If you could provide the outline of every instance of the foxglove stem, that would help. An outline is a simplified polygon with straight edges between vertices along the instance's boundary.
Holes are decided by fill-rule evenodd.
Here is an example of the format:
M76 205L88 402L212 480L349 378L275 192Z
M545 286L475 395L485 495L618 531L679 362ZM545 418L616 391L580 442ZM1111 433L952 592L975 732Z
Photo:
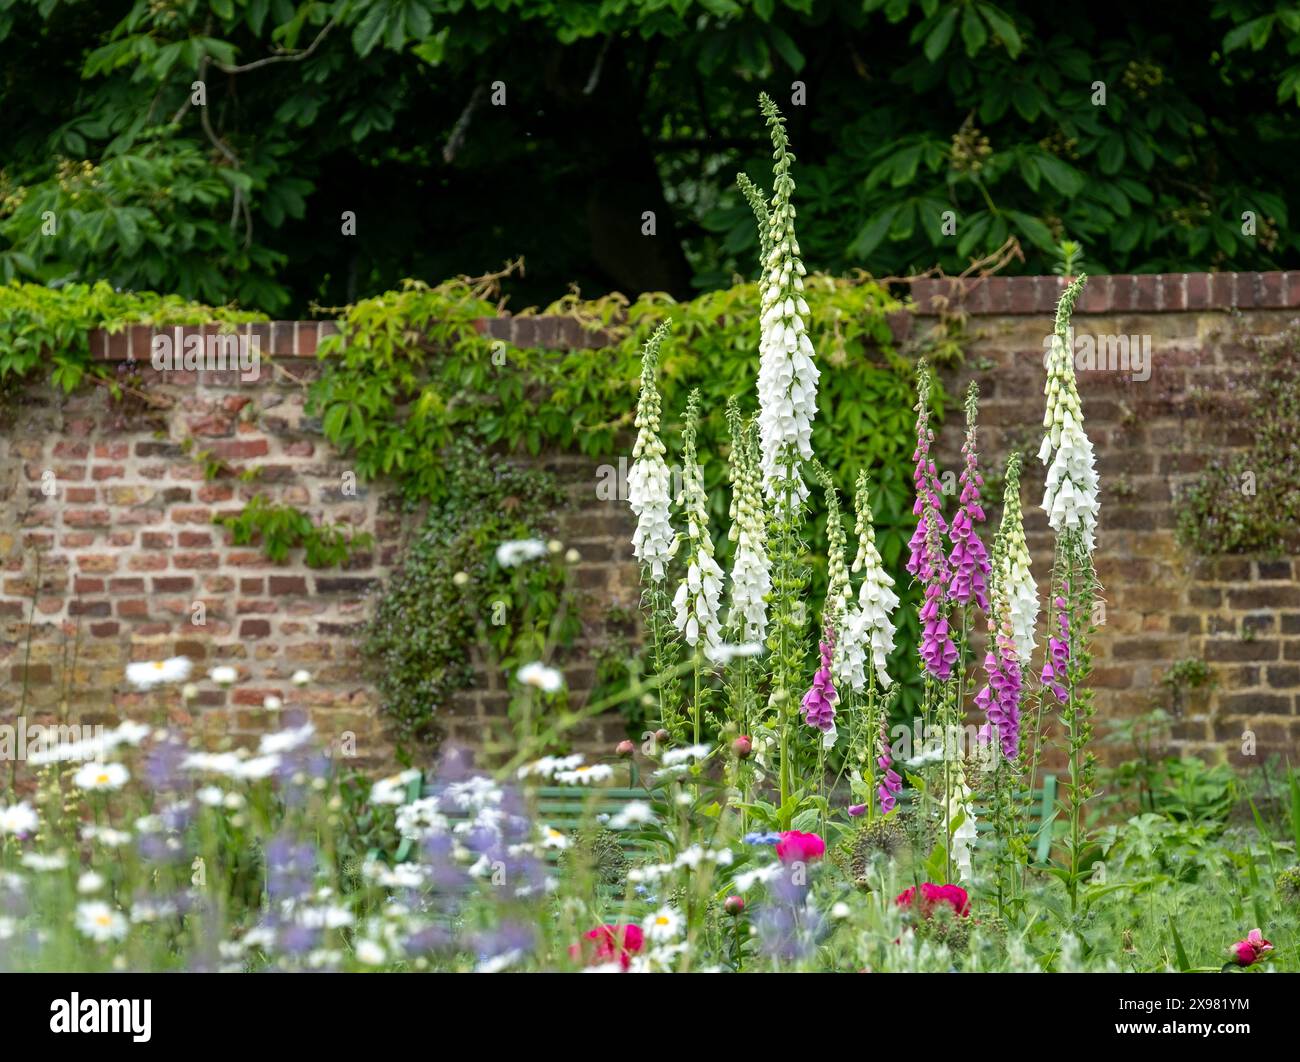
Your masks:
M974 599L981 609L988 612L987 585L990 573L990 564L987 552L976 531L976 525L985 521L980 495L983 479L978 466L976 423L978 400L978 386L973 380L968 390L966 402L967 429L962 449L964 465L960 480L961 489L958 509L953 518L950 535L953 546L950 561L953 576L948 595L958 604L965 605Z
M943 538L948 529L942 516L936 466L929 452L935 436L930 426L929 394L930 380L928 369L922 364L918 371L917 389L918 393L916 430L917 444L914 453L914 481L916 496L913 511L918 518L918 524L910 543L910 556L906 569L924 585L924 599L920 612L922 631L920 654L926 671L940 681L947 681L957 655L949 627L947 608L949 573Z

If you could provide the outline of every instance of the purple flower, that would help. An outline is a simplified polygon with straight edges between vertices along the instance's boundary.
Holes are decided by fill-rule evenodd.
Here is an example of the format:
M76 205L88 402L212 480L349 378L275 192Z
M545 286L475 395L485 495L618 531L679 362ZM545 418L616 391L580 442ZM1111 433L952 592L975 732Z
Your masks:
M881 750L876 762L882 773L882 780L876 789L882 813L887 814L896 807L898 794L902 787L902 779L892 768L892 760L886 740L885 724L881 722L880 745Z
M831 664L834 640L833 632L828 628L826 632L826 640L820 643L821 665L814 677L813 684L803 698L801 709L806 723L823 732L829 732L834 725L835 711L834 702L837 697L831 674Z
M1069 620L1066 600L1059 595L1054 602L1057 613L1060 636L1050 636L1048 656L1041 674L1041 682L1050 689L1059 702L1065 703L1069 696L1062 682L1066 679L1070 660L1069 637Z
M952 521L951 534L953 545L950 562L953 573L949 596L959 604L967 604L973 597L982 610L988 611L987 584L990 568L990 562L987 550L975 531L975 524L985 522L985 514L981 505L980 491L983 481L978 465L972 404L968 409L968 430L962 450L965 457L965 465L960 479L961 489L959 508Z
M985 713L990 725L996 729L1003 756L1009 760L1015 758L1019 752L1021 682L1022 678L1018 654L1007 623L995 636L996 650L990 649L986 654L984 666L989 680L974 701Z
M928 392L929 380L923 370L918 382L917 444L914 453L914 482L916 493L913 512L918 518L917 527L909 544L910 554L906 569L923 583L925 600L920 611L922 630L920 653L927 670L942 681L948 678L958 655L946 617L946 604L950 574L942 537L949 531L940 511L941 503L937 483L937 469L929 453L935 436L929 426Z

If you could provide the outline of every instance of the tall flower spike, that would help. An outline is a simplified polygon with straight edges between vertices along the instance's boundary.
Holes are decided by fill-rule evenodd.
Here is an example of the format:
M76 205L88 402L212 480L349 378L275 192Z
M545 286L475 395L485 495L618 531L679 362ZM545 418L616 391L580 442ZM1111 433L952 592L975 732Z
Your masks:
M835 721L835 702L838 696L831 673L834 639L834 631L828 628L824 639L820 644L820 665L814 677L813 683L802 699L801 708L805 722L823 733L823 748L830 748L838 737Z
M823 627L839 632L844 611L851 597L851 587L846 561L846 537L843 527L838 495L829 472L819 462L813 461L814 473L824 490L827 510L828 568L828 584L822 619Z
M946 681L957 658L957 651L950 632L946 608L946 598L950 575L942 539L948 529L940 511L940 497L936 467L930 451L935 436L929 424L929 398L930 378L928 370L923 363L918 370L918 393L914 479L916 494L913 512L918 518L918 525L910 543L911 554L906 567L924 585L924 599L920 612L922 627L920 654L927 670L941 681Z
M989 638L984 665L988 681L975 697L975 702L985 713L990 725L996 729L1002 754L1008 760L1014 760L1019 751L1022 663L1015 637L1015 618L1011 596L1014 589L1012 566L1007 561L1018 533L1020 550L1025 548L1019 510L1019 453L1009 458L1004 489L1003 519L994 543L992 579L988 617ZM1036 611L1038 601L1030 579L1030 591L1035 593L1034 606Z
M767 631L767 597L771 591L770 563L766 543L766 522L761 492L756 422L742 420L738 400L733 396L727 403L727 414L732 440L730 475L732 490L729 538L735 545L732 569L728 626L740 642L763 642Z
M902 779L892 767L892 758L887 737L887 723L883 719L880 724L879 745L879 754L877 758L877 766L881 773L881 780L877 788L877 794L882 814L888 814L897 806L897 794L902 790Z
M740 172L737 176L737 185L748 202L754 214L758 230L760 245L760 261L765 267L771 248L771 219L766 202L762 194L746 174Z
M814 362L814 350L804 323L810 312L803 295L805 271L795 233L795 209L790 200L795 186L789 170L794 157L789 151L783 116L766 94L760 96L760 105L767 120L774 150L774 191L769 217L769 239L761 286L761 308L760 368L758 382L763 481L765 493L780 514L801 505L809 494L799 466L812 458L811 435L815 417L819 371Z
M988 611L987 587L990 565L987 551L974 526L985 521L980 495L983 479L978 466L976 423L978 404L978 385L972 380L968 390L966 402L967 431L962 449L964 464L960 479L961 490L958 509L953 518L950 534L953 545L950 560L953 573L949 594L956 603L965 605L973 598L982 610Z
M656 381L661 343L669 330L672 321L666 320L655 330L643 348L641 381L635 423L638 432L633 453L633 463L628 476L628 491L630 506L638 518L633 537L633 551L648 578L657 582L665 578L667 566L675 553L677 546L670 520L671 493L669 469L664 459L666 450L660 438L661 400Z
M856 529L858 548L852 567L853 573L863 573L856 607L847 608L840 640L836 643L835 676L839 683L860 692L866 685L865 661L868 654L881 689L888 690L892 682L887 670L887 659L894 647L895 627L891 617L899 603L891 578L885 571L876 545L866 470L858 475L855 497Z
M1049 465L1042 505L1050 525L1058 535L1078 530L1088 555L1094 551L1098 507L1098 480L1093 449L1084 429L1073 359L1073 333L1070 321L1073 309L1087 278L1081 275L1063 293L1059 302L1048 355L1044 425L1045 434L1038 456L1043 463Z
M970 882L973 876L972 856L977 837L977 825L971 795L960 760L955 760L956 775L945 809L945 826L948 832L952 862L957 867L959 880Z
M689 394L683 436L683 480L678 502L685 515L686 531L678 539L686 548L687 572L674 597L674 625L691 647L700 646L707 657L713 660L719 659L722 640L718 616L723 575L714 558L714 549L708 526L707 499L696 450L696 439L699 417L700 391L696 389Z
M1014 453L1008 461L1003 500L1003 512L999 533L1006 543L1000 566L1002 580L1009 606L1011 630L1021 666L1028 664L1036 645L1036 625L1040 607L1037 587L1031 572L1031 559L1025 536L1019 490L1020 456Z

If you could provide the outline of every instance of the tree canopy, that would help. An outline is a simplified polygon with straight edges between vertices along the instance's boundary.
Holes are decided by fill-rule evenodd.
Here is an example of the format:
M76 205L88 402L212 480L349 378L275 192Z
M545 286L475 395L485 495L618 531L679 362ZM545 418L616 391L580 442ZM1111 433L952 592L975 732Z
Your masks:
M1300 126L1300 4L1286 0L1218 0L1204 12L1169 3L1054 5L1018 0L268 0L0 0L0 280L109 281L121 289L149 288L286 315L391 289L400 278L482 273L522 254L528 271L506 283L515 305L552 301L576 283L585 295L662 289L681 297L753 272L756 250L751 208L734 184L740 170L766 188L767 150L756 115L758 91L769 91L789 116L804 258L815 268L893 275L940 266L954 273L1016 237L1025 255L1012 269L1050 272L1067 240L1081 244L1081 265L1094 272L1260 269L1294 266L1300 242L1288 224Z

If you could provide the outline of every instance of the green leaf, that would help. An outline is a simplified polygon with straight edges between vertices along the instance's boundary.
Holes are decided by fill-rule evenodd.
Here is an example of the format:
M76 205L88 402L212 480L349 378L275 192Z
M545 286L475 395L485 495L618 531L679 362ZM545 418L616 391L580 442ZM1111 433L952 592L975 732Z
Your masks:
M1172 936L1178 968L1181 972L1187 972L1191 970L1191 965L1176 926L1172 915L1169 915L1168 921Z
M979 9L984 18L997 36L1003 43L1011 58L1016 58L1022 49L1023 44L1019 34L1010 18L998 8L991 4L980 4Z
M986 42L988 35L983 21L972 7L966 7L963 13L961 27L961 32L967 55L973 57L980 51Z
M1051 185L1068 198L1072 198L1082 190L1086 182L1082 174L1068 163L1050 154L1042 153L1036 157L1040 170Z
M894 219L900 208L900 204L894 204L881 211L864 223L848 248L848 254L864 260L876 249L889 231Z
M1113 175L1119 172L1125 156L1125 150L1123 140L1118 134L1111 133L1101 141L1098 151L1098 164L1102 174Z
M957 7L952 7L942 15L927 36L923 46L923 51L927 59L933 64L944 53L950 42L956 25Z

